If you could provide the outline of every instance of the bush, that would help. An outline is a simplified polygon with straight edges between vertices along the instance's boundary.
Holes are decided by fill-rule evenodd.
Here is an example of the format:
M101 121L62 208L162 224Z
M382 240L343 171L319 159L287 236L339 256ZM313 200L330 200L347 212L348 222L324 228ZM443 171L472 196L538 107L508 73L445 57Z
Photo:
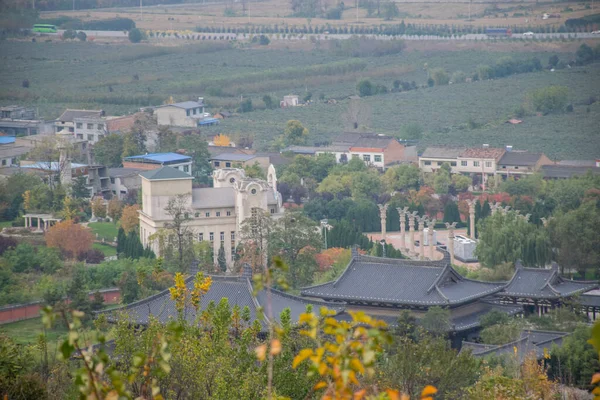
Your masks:
M270 40L267 36L263 35L260 35L259 40L259 44L261 45L265 45L265 46L270 44Z
M64 31L63 35L62 35L64 39L75 39L76 37L76 33L75 31L71 29L66 29L68 30Z
M87 36L85 32L81 31L79 31L76 36L77 38L78 39L83 42L87 40Z
M364 97L373 95L374 94L376 89L372 82L368 79L363 79L357 83L357 91L360 97Z
M436 85L446 85L449 83L450 79L448 75L444 69L440 68L437 68L430 71L431 75L431 77Z
M99 264L103 261L105 257L103 252L97 249L91 249L86 252L79 255L78 258L79 261L84 261L89 264Z
M25 88L29 88L30 86L30 81L27 79L26 79L22 81L22 87Z
M135 43L139 43L143 39L143 35L141 31L137 28L135 28L130 30L128 35L130 42Z
M556 113L564 110L568 101L568 88L564 86L549 86L549 87L537 89L528 94L528 99L532 108L536 111L546 114L551 113Z

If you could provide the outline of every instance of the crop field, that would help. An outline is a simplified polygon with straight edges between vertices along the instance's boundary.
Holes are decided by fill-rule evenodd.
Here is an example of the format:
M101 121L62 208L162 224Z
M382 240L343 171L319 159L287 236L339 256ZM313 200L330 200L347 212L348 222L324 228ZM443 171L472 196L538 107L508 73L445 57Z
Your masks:
M133 19L139 28L159 30L176 29L174 30L191 29L197 26L226 26L230 27L272 25L347 25L374 25L396 23L402 18L407 23L434 24L465 24L477 26L506 25L528 26L555 25L563 24L565 18L577 18L594 12L589 3L558 2L544 3L529 1L517 2L491 2L479 1L469 5L469 1L439 2L418 2L402 1L397 3L400 14L395 20L387 21L382 17L368 16L365 8L359 8L357 17L356 8L347 7L339 20L316 18L312 19L293 17L289 0L267 0L255 2L247 2L247 8L244 13L241 1L233 3L183 4L145 7L141 16L139 8L121 8L94 10L45 12L42 16L48 18L64 15L80 18L84 20L124 17ZM542 20L542 13L560 13L562 18ZM467 21L470 9L471 20ZM231 10L226 13L225 8ZM335 3L331 2L330 7Z
M221 43L164 46L62 42L2 41L0 45L0 66L5 73L0 76L0 104L25 104L37 107L43 116L55 119L65 107L107 110L108 114L119 115L135 111L143 106L161 104L171 95L178 101L203 96L213 112L223 109L236 110L242 98L251 98L257 110L225 120L218 126L205 128L205 132L254 136L257 148L267 148L274 138L281 134L288 119L298 119L309 128L311 140L320 141L343 129L348 96L356 94L356 81L366 78L391 90L394 80L413 81L419 86L426 85L427 73L424 68L443 68L451 75L459 70L470 76L480 64L494 65L500 58L509 56L516 61L538 57L545 67L550 56L556 54L563 63L573 59L581 41L516 43L409 43L406 50L383 56L347 57L329 49L327 43L300 48L281 46L234 47ZM591 96L600 97L600 64L558 70L521 74L495 80L457 84L365 97L361 101L369 116L365 129L396 135L405 124L416 123L424 128L425 136L421 144L469 144L512 145L519 148L546 152L549 156L559 158L595 158L600 152L600 104L583 105ZM523 102L528 91L551 85L568 86L574 112L547 116L525 116L522 124L514 126L504 123ZM295 93L303 97L308 92L312 93L314 102L308 106L285 109L263 110L262 97L267 94L279 100L284 94ZM322 94L326 100L335 99L334 105L319 100ZM21 82L29 79L30 88L23 88Z

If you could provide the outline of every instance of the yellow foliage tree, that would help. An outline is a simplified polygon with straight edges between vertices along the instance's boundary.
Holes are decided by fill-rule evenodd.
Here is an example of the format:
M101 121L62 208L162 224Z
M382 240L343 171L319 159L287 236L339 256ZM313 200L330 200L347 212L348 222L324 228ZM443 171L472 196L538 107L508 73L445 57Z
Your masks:
M114 223L118 220L121 215L122 210L122 206L121 202L118 198L114 197L109 201L108 206L108 213L107 211L108 216L112 218Z
M63 202L63 211L62 211L64 219L69 220L71 220L75 218L77 212L76 207L75 201L70 197L65 197L64 201Z
M101 218L105 218L106 216L106 207L103 200L101 198L97 197L92 202L91 207L96 217Z
M23 207L25 210L29 210L31 206L31 194L30 190L28 190L23 193Z
M232 144L231 143L229 136L223 134L219 134L214 137L213 142L215 146L228 147Z
M138 215L139 207L136 203L136 205L127 206L123 208L121 215L120 224L124 231L128 233L138 228L139 222Z

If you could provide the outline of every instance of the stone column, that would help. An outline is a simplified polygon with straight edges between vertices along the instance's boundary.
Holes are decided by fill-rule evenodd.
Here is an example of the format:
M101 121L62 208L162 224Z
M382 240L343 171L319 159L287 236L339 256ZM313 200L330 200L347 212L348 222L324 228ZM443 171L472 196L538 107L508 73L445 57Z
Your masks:
M475 240L475 208L476 202L479 200L475 199L471 199L473 200L466 200L469 207L470 235L471 239Z
M379 207L381 223L381 240L386 240L386 224L387 214L388 204L383 205L379 204L378 207Z
M431 260L434 260L434 252L435 247L433 241L434 243L434 227L436 223L436 219L435 218L428 222L428 228L429 226L428 232L429 240L428 238L429 248L429 255Z
M28 228L29 226L29 217L24 217L25 227Z
M399 214L400 228L400 249L402 250L406 249L405 240L405 235L406 215L408 210L408 206L403 208L397 208L398 214Z
M425 237L425 226L428 219L427 216L425 216L418 218L418 219L420 234L420 247L419 245L420 254L419 259L424 261L425 257L425 245L424 241Z
M408 250L414 252L414 237L415 219L417 214L417 210L413 212L408 214L409 222L409 243L407 247Z
M454 264L454 230L456 226L456 221L451 224L446 222L445 225L448 230L448 235L447 248L450 255L451 264Z
M94 200L90 200L91 204L91 209L92 215L89 221L90 222L97 222L97 219L94 212L93 201Z

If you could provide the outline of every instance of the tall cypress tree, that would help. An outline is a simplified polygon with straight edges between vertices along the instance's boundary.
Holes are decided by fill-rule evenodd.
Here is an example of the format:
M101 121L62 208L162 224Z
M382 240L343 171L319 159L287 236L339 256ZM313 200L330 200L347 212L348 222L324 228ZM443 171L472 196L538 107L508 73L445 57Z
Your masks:
M117 253L118 255L124 252L125 244L126 240L126 236L125 232L123 228L119 228L118 232L117 241Z
M226 272L227 268L227 264L225 255L225 251L222 243L219 249L217 260L219 267L220 268L222 272Z

